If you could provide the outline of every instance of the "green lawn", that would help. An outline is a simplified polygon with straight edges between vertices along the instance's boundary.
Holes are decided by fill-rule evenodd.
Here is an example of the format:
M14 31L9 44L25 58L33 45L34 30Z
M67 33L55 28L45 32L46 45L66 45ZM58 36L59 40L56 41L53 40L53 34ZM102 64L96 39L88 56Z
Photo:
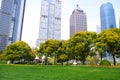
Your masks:
M120 68L108 68L98 67L82 66L49 66L33 65L0 65L0 80L120 80Z

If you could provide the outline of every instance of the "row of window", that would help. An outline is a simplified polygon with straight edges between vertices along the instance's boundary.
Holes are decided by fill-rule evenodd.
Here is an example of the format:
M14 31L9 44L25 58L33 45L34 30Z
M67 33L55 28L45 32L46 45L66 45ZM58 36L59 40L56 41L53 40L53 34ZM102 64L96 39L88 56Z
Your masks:
M0 10L2 5L2 0L0 0Z
M60 35L61 33L60 33L60 30L57 31L53 31L52 29L46 30L46 29L41 29L41 30L39 34L41 35L39 37L40 39L47 39L48 35L49 37L55 37L55 39L58 39L58 37L60 38ZM57 36L55 37L55 36ZM56 38L57 37L57 38Z

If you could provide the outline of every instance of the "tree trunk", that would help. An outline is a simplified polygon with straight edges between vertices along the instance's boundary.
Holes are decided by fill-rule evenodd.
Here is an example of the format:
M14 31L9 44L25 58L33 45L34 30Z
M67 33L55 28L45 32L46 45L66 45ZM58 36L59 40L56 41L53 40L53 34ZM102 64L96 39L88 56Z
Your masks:
M10 60L13 65L14 61L14 60L12 59Z
M82 64L85 65L85 60L84 61L83 59Z
M85 65L85 59L86 61L85 56L85 55L83 55L82 64Z
M100 55L100 60L102 63L102 55Z
M116 61L114 53L112 56L113 56L113 64L116 65Z

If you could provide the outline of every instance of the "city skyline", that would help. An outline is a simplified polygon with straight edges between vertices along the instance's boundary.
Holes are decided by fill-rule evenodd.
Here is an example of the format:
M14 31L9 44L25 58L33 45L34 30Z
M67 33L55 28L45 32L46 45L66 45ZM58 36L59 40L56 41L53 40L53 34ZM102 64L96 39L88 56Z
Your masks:
M61 0L62 6L62 10L61 27L61 36L62 40L64 39L66 39L64 40L69 39L69 21L71 13L74 9L77 3L79 6L79 7L85 11L87 15L87 19L88 31L96 31L96 25L100 25L100 7L103 3L110 2L112 3L115 10L116 20L117 28L119 25L118 26L119 22L120 12L119 6L120 8L119 2L120 4L120 0L97 0L93 1L83 0L85 1L81 0L69 0L69 4L68 5L68 0ZM36 43L36 39L38 38L39 28L40 14L40 10L41 0L30 0L28 1L27 1L25 14L23 31L22 40L27 42L32 47L34 47Z

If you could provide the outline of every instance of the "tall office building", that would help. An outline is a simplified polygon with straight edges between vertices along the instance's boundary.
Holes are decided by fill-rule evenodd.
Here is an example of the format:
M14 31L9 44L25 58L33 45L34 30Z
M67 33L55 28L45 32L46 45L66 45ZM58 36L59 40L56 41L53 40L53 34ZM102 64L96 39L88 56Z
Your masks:
M120 17L119 19L119 29L120 27Z
M0 10L1 8L2 0L0 0Z
M101 31L107 29L112 28L116 28L116 22L114 9L112 4L108 2L103 4L102 4L100 8L100 13L101 27Z
M52 39L57 39L57 40L61 39L61 1L59 0L42 0L41 4L41 8L40 23L39 34L39 38L37 40L37 47L41 46L40 45L40 43L44 42L45 40Z
M96 25L96 32L99 33L101 32L101 27L98 25Z
M84 11L80 9L78 5L77 5L76 9L73 11L71 16L70 17L70 36L71 38L73 34L80 31L87 31L87 20L86 13Z
M23 23L24 13L26 0L0 0L1 1L0 4L0 50L4 50L7 45L11 43L15 42L19 40L21 40L22 30Z

